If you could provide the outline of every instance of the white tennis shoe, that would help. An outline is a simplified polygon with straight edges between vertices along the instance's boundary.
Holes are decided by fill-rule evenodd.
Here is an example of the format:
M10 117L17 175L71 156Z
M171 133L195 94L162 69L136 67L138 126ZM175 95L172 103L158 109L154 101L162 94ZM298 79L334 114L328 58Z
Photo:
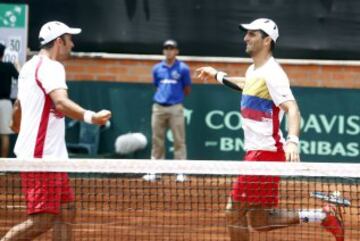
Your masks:
M144 179L142 180L149 181L155 181L161 177L159 176L154 173L150 173L148 174L147 174L142 177Z
M179 182L184 182L188 180L186 176L187 175L182 174L178 174L176 177L176 181Z

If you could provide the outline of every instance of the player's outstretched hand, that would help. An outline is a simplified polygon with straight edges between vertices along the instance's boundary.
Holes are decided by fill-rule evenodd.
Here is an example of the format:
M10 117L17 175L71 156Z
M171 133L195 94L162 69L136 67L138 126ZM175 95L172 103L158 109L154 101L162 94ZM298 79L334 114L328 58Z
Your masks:
M101 125L105 125L107 121L111 118L112 113L108 110L102 110L100 111L95 113L92 118L92 123L94 124Z
M284 149L285 149L286 160L290 162L299 162L300 160L299 152L298 149L298 145L295 143L291 142L287 142Z
M206 81L212 78L213 79L215 79L215 76L218 71L214 68L210 66L205 66L207 67L201 67L197 69L196 70L196 77L202 80L202 81Z

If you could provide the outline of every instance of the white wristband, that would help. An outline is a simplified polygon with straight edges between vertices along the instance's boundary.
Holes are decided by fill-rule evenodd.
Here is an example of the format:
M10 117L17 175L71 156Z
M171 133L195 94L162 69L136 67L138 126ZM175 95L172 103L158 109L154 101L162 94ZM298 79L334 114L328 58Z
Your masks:
M92 118L95 113L95 112L88 110L87 109L84 113L83 120L84 118L84 122L91 124L92 124Z
M224 73L226 72L218 71L215 76L216 80L220 83L223 84L223 78L228 74Z
M286 138L286 143L290 142L294 143L298 145L299 143L299 137L295 135L288 135L287 140Z

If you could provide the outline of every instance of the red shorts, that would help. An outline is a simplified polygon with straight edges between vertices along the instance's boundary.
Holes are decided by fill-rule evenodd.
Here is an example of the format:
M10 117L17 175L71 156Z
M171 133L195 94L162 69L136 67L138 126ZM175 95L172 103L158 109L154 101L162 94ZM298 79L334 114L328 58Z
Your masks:
M67 173L38 173L29 172L27 173L21 173L22 188L25 198L27 205L27 214L44 213L59 214L61 204L74 201L74 194L73 190L70 186L68 175Z
M276 176L257 176L241 175L243 176L238 176L237 181L233 184L232 197L234 201L247 202L252 204L261 205L267 207L272 207L277 206L278 202L279 187L280 177ZM267 151L249 151L245 154L244 161L279 161L283 162L286 161L285 153L282 151L275 152Z

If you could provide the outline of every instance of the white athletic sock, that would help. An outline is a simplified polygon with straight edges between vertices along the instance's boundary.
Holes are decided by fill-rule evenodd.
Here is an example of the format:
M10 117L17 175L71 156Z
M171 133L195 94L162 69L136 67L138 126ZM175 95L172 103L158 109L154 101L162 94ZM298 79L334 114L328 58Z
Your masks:
M311 222L320 222L326 217L326 213L321 209L311 209L309 210L300 210L299 213L299 217L301 221L302 222L306 222L304 223Z

